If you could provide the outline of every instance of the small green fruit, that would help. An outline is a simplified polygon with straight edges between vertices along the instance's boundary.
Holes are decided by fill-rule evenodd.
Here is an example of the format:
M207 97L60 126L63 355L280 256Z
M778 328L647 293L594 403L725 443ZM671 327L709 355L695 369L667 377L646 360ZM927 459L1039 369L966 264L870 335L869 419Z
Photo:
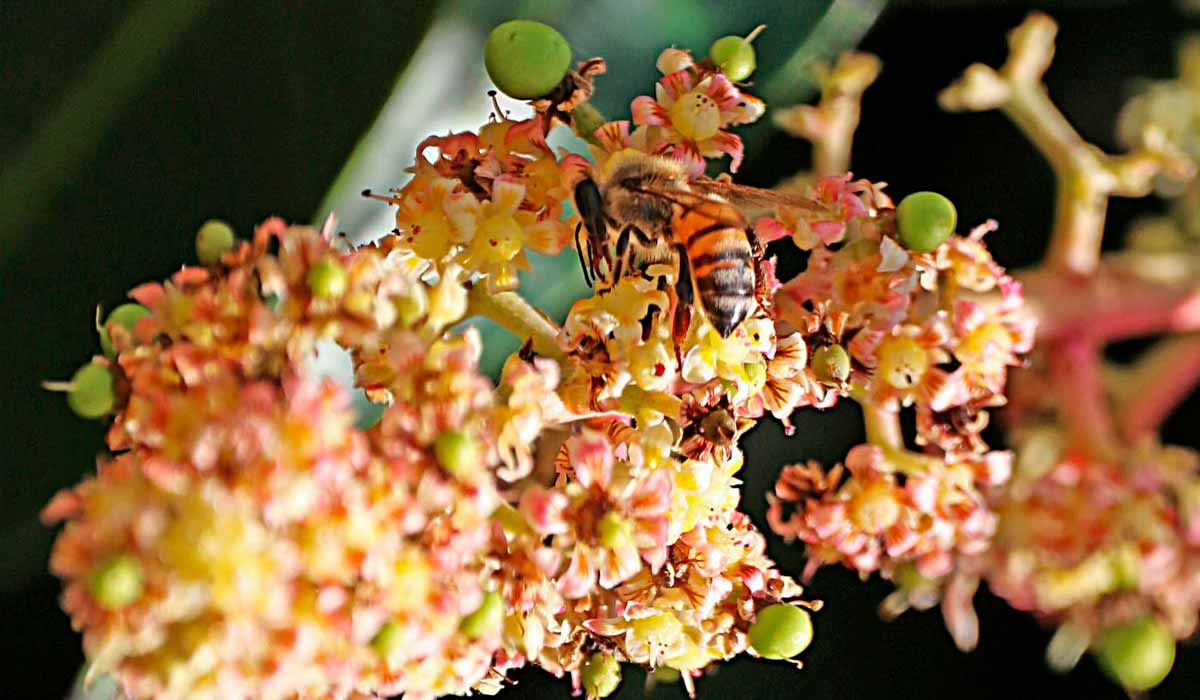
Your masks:
M801 653L811 642L813 635L811 619L807 611L794 605L778 603L760 610L748 633L751 646L763 658L779 660L792 658Z
M333 300L338 299L345 294L347 286L347 274L344 268L336 261L329 259L324 259L314 264L310 269L307 276L307 283L313 295L318 298Z
M225 253L233 249L235 244L235 235L233 229L225 222L218 220L209 220L197 232L195 244L198 258L202 264L209 266L218 264Z
M144 577L140 562L132 555L123 554L112 557L103 562L91 575L89 582L89 589L92 596L100 606L108 610L117 610L136 601L141 597L144 587Z
M840 345L834 344L819 348L813 353L811 365L815 377L820 381L827 384L838 384L845 381L849 378L851 370L850 358L846 350Z
M896 210L898 223L898 236L900 243L909 249L919 253L928 253L934 251L954 232L957 221L956 209L951 201L939 193L926 191L910 194L902 200Z
M710 60L719 67L722 71L731 81L740 82L749 78L756 68L756 52L748 38L734 35L721 37L711 45L709 53Z
M1152 616L1148 615L1104 631L1094 643L1093 650L1102 669L1125 688L1132 691L1144 691L1159 685L1165 678L1173 666L1176 644L1173 636L1166 626Z
M385 659L402 650L406 643L402 626L394 620L390 620L383 625L372 639L370 643L377 653Z
M562 82L570 66L571 50L566 40L557 30L543 23L527 20L511 20L495 27L487 38L484 49L486 70L498 89L511 97L519 99L534 99L546 96Z
M153 315L149 309L137 303L126 303L118 306L110 312L102 326L98 329L102 349L105 355L112 359L116 354L107 329L110 325L117 323L132 332L138 321L142 318Z
M471 437L461 432L452 430L444 432L438 436L434 446L435 457L446 471L457 478L465 478L482 467L481 461L482 457L478 443Z
M597 653L587 659L581 670L581 684L588 700L599 700L612 694L620 684L621 678L620 664L611 654Z
M107 367L96 363L88 363L75 372L67 387L67 402L72 411L83 418L94 419L110 414L115 403L115 385L112 373Z
M499 631L504 620L504 602L499 593L493 591L489 591L484 594L484 598L479 608L469 615L463 618L460 624L460 631L470 639L476 639Z

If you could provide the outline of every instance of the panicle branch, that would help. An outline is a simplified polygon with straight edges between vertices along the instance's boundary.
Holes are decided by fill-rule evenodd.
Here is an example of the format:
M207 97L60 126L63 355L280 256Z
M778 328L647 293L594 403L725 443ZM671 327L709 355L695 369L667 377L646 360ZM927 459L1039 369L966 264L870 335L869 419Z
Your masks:
M1183 177L1189 177L1194 166L1161 137L1150 133L1144 143L1129 153L1118 156L1108 155L1083 140L1051 100L1041 79L1052 61L1057 23L1044 14L1034 13L1009 34L1009 58L999 70L977 63L968 68L961 79L941 92L938 102L948 111L985 111L999 108L1011 119L1048 160L1058 180L1055 222L1046 264L1061 272L1089 276L1098 268L1108 199L1112 195L1138 197L1150 193L1154 176L1166 172Z

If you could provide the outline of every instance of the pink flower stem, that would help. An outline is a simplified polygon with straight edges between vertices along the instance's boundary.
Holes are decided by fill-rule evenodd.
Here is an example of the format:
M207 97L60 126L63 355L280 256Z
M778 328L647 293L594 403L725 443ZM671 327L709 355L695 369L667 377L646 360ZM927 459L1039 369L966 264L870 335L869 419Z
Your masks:
M863 412L867 442L882 449L888 461L899 471L906 474L917 474L926 473L935 468L939 461L935 458L910 451L905 445L897 411L868 400L862 400L861 395L854 398L860 401Z
M1157 433L1162 422L1180 402L1187 398L1200 381L1200 332L1162 340L1150 350L1129 370L1125 378L1128 398L1122 406L1119 415L1123 434L1132 441Z
M1085 335L1098 341L1110 341L1170 331L1200 330L1200 285L1189 279L1168 283L1144 279L1133 273L1129 260L1106 256L1096 275L1087 278L1065 277L1046 270L1034 270L1016 274L1024 287L1030 310L1038 317L1038 335L1043 341Z
M1101 379L1099 346L1094 340L1084 337L1056 339L1042 347L1050 365L1051 390L1058 396L1058 410L1074 447L1100 461L1116 461L1122 451L1108 399Z

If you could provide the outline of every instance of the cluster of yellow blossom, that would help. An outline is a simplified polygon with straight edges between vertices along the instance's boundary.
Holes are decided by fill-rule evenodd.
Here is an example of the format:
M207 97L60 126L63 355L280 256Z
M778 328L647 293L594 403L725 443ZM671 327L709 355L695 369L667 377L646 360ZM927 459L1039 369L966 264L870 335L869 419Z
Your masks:
M500 500L489 466L499 462L493 422L509 422L476 367L480 349L477 335L443 333L465 310L465 293L417 280L410 255L385 244L337 253L327 234L270 220L213 268L185 268L163 284L145 284L130 293L150 311L129 333L113 332L113 372L122 390L107 441L113 456L101 459L97 476L54 497L43 516L68 522L54 549L51 568L67 582L64 605L82 631L94 672L112 672L130 697L316 697L362 693L430 696L464 691L487 673L502 630L487 610L489 517ZM356 353L360 383L391 403L372 428L357 428L348 390L314 374L308 363L319 339L333 340Z
M530 269L525 249L548 255L560 253L569 242L571 230L562 218L563 204L570 196L570 185L587 163L578 155L568 155L558 160L546 142L543 121L535 118L520 122L504 119L490 121L476 133L466 132L428 138L418 146L416 164L408 170L414 175L405 186L386 198L398 205L396 234L400 244L443 275L449 271L485 276L489 292L513 290L518 286L517 271Z

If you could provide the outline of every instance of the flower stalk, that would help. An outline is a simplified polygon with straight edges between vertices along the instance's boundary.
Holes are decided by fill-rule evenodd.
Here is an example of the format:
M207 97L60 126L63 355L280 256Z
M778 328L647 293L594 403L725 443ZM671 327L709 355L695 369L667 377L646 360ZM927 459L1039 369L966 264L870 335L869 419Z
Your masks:
M1115 195L1137 197L1150 193L1154 176L1165 171L1186 173L1192 166L1158 138L1150 142L1159 148L1146 145L1120 156L1107 155L1083 139L1049 97L1042 80L1053 58L1057 25L1049 16L1035 12L1008 35L1009 57L999 71L979 63L969 67L960 80L939 93L939 104L948 111L985 111L998 108L1010 118L1049 162L1057 180L1055 219L1046 260L1047 266L1063 274L1092 275L1099 265L1108 197Z
M1122 432L1132 444L1158 432L1164 419L1184 400L1200 382L1200 333L1193 332L1160 340L1148 350L1129 368L1117 371L1115 383L1111 388L1112 394L1123 400L1118 417Z
M493 321L522 341L529 341L537 354L560 361L564 355L558 343L560 328L542 312L532 306L517 292L488 293L485 285L474 284L468 289L467 317L482 317Z

